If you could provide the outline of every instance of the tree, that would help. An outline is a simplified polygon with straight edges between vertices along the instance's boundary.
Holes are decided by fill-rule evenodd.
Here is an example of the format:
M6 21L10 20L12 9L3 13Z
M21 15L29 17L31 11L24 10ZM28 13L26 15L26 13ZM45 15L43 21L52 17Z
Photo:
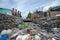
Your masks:
M26 16L27 20L29 18L31 18L32 13L30 12L29 11L27 18Z

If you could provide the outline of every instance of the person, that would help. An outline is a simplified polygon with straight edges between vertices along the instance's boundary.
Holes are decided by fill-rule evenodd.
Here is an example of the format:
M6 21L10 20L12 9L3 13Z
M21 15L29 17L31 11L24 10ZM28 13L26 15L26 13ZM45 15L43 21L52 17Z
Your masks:
M37 31L36 29L30 29L29 33L30 35L31 36L27 39L34 40L40 40L41 39L37 34L36 35Z
M12 8L12 13L13 17L15 14L15 10L16 9Z
M38 32L34 29L29 29L28 28L27 33L26 35L21 35L17 36L16 40L21 40L19 39L24 40L40 40L41 38L35 33Z
M17 9L15 9L15 16L17 16Z

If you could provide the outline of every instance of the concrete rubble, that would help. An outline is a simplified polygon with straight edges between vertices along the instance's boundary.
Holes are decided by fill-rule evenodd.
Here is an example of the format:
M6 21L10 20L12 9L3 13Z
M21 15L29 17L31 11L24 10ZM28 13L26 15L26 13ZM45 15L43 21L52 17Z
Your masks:
M27 33L27 30L31 28L25 28L25 29L21 29L19 28L21 26L21 23L22 23L22 19L15 16L5 15L4 14L0 14L0 40L27 40L28 39L28 40L31 40L31 38L29 39L29 37L31 37L29 33ZM30 23L24 23L28 25L31 26L32 29L34 29L35 28L35 30L37 30L36 32L35 31L32 31L31 33L34 34L35 36L32 36L33 38L35 37L36 38L35 40L54 40L54 38L57 38L52 33L49 33L46 30L43 30L41 29L39 27L37 28L38 24L35 24L30 22ZM25 26L24 24L23 26ZM20 26L19 25L20 25ZM19 27L18 26L19 26ZM36 34L36 35L35 34ZM26 38L26 39L25 39Z
M3 31L1 30L6 29L17 28L17 27L21 22L22 24L22 19L15 16L13 16L5 14L0 14L0 31ZM19 21L19 22L18 23L18 21Z

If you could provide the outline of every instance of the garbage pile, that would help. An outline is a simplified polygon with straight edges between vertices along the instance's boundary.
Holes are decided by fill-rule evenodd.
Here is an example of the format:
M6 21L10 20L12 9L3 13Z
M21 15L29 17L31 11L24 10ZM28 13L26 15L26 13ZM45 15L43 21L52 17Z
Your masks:
M2 30L0 34L0 40L60 40L57 36L54 36L52 37L47 34L43 32L37 32L37 30L35 29L26 29L28 30L23 29L25 30L21 29L21 30L18 28L11 28L13 29ZM26 30L26 34L25 32Z
M19 24L23 22L19 19L21 18L17 18L17 17L4 14L0 14L0 40L60 40L60 37L59 39L60 36L56 36L57 35L52 36L53 34L52 35L47 33L47 32L39 30L39 31L36 29L32 28L28 25L24 24L26 23L21 24ZM19 26L18 27L18 25L19 25ZM23 29L20 29L21 28Z
M2 30L0 34L0 40L8 40L6 39L11 40L15 39L17 39L13 37L15 37L24 31L17 29L19 28L11 28L13 29ZM14 39L12 39L12 38L13 38Z
M0 14L0 31L4 29L11 29L11 28L14 28L17 27L17 25L23 22L21 21L21 18L18 18L16 16L7 15L7 14ZM19 19L19 20L18 19ZM18 22L19 21L19 22Z

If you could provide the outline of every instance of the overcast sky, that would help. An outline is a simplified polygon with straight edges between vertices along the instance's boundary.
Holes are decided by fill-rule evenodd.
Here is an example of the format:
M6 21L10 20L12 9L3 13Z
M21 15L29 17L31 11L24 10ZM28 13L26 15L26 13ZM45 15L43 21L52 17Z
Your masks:
M0 8L6 8L10 9L14 8L20 10L22 13L23 18L25 18L27 15L29 11L41 10L46 11L50 6L54 7L52 6L56 6L60 5L60 0L0 0Z

